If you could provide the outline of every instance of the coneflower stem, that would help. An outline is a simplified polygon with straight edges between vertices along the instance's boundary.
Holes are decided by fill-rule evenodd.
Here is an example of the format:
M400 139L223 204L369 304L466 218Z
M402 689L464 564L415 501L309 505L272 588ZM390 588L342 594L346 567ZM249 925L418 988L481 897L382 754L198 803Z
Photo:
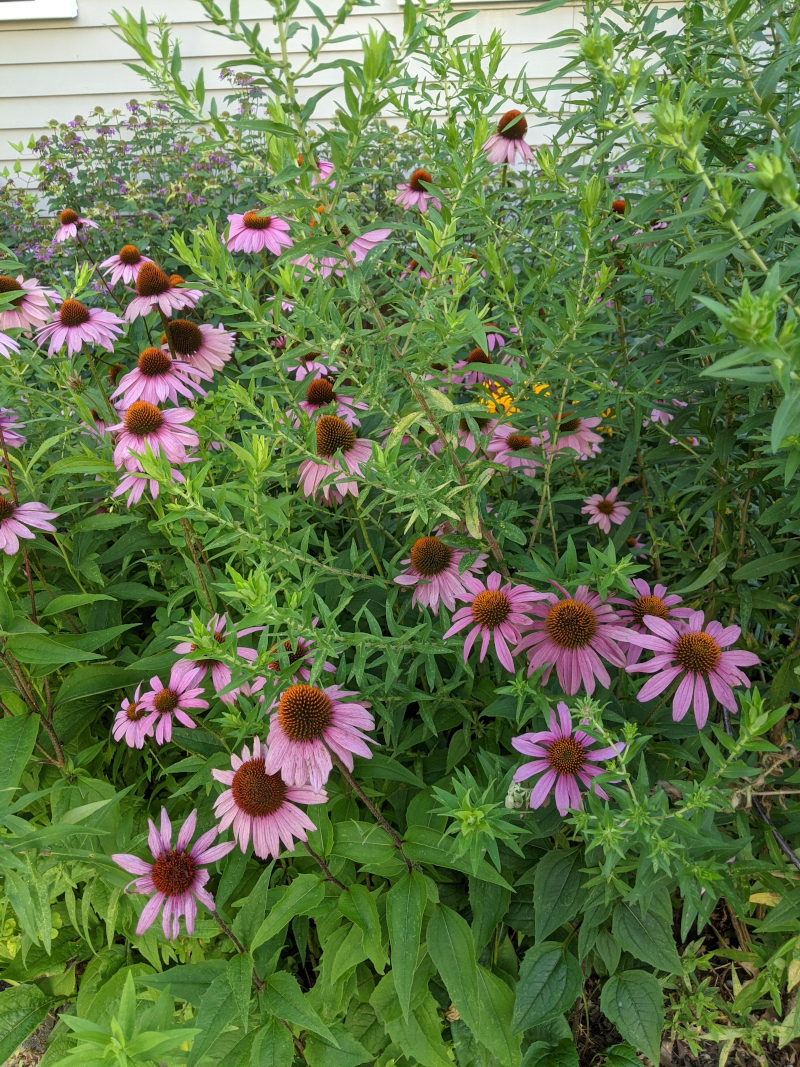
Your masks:
M208 605L211 612L214 613L214 605L204 577L202 571L193 540L191 527L189 523L185 518L181 518L180 522L187 546L191 555L203 592Z
M248 954L247 950L241 942L218 915L216 911L212 911L212 916L221 930L233 943L239 952L244 955ZM265 987L263 981L259 978L254 969L252 970L252 980L258 992L263 992Z
M112 418L112 425L117 419L117 413L111 404L108 396L107 396L97 373L94 357L87 350L86 355L92 377Z
M325 875L326 879L334 884L343 891L346 891L347 887L333 875L324 859L313 850L307 842L303 842L304 847L309 854L318 864Z
M332 760L334 764L351 787L368 809L378 823L387 833L402 856L409 871L413 870L413 864L405 855L402 841L396 832L389 824L358 784L340 758L335 753L330 752Z

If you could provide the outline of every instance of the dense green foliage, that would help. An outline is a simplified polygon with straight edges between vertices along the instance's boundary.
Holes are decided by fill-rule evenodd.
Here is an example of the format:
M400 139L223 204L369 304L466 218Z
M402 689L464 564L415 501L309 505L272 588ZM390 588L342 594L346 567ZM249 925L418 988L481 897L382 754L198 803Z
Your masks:
M24 445L4 436L0 536L16 503L43 503L55 527L4 551L0 621L3 906L0 1060L56 1009L62 1009L42 1065L74 1063L343 1067L510 1067L657 1062L662 1039L773 1051L800 1036L797 860L790 847L799 827L797 721L800 413L797 55L800 15L786 5L712 0L668 12L636 3L586 6L583 29L562 33L575 55L546 94L497 78L503 42L459 42L467 14L407 3L402 38L376 30L363 40L363 60L329 59L355 5L301 27L296 0L271 0L259 34L208 0L200 2L221 33L247 46L225 114L181 78L180 54L164 25L151 41L142 17L118 16L119 31L164 104L57 129L40 148L40 196L97 224L54 246L59 220L37 216L32 192L6 185L3 276L35 275L66 299L119 315L112 347L79 343L73 353L3 321L20 290L0 287L0 325L14 345L0 368L0 403L24 424ZM133 854L152 864L162 807L177 828L196 810L198 833L219 822L219 780L242 750L292 727L288 701L273 715L272 701L301 682L339 686L375 716L351 772L334 760L325 803L307 807L310 847L234 850L207 863L215 913L201 905L192 931L167 938L159 921L137 935L144 900L112 855ZM397 582L433 535L461 582L496 574L505 584L586 604L594 622L611 609L632 625L633 580L664 587L705 618L707 638L692 709L676 721L679 677L648 701L643 676L611 662L575 677L528 664L524 639L509 671L500 641L466 647L446 604L430 612ZM121 319L144 291L104 280L99 262L129 243L179 278L167 292L197 291L196 306L171 316L236 335L232 358L161 407L188 411L189 459L145 451L125 470L112 391L160 341L169 313ZM545 730L560 701L587 732L558 739L563 767L581 771L598 745L601 795L581 788L581 807L512 777L525 760L511 739ZM303 491L304 474L353 444L331 413L360 418L357 494L326 502ZM256 210L286 220L292 244L280 255L235 251L226 216ZM509 106L525 114L533 163L492 164L483 147ZM721 647L736 647L753 689L733 677L738 713L700 699ZM178 644L205 668L188 724L165 711ZM146 731L140 748L111 738L116 715L136 725L146 690L172 740ZM318 129L306 83L326 75L343 101L336 125ZM426 213L396 205L397 188L419 167L429 196ZM303 408L320 367L327 368L338 407ZM140 502L113 495L130 471L149 476ZM560 634L542 599L521 609L556 641ZM362 256L354 242L379 228L392 232ZM300 34L308 55L293 68L285 45ZM564 443L579 421L588 434L580 452ZM183 840L167 856L195 875ZM466 587L456 609L482 617ZM545 755L556 776L555 734Z

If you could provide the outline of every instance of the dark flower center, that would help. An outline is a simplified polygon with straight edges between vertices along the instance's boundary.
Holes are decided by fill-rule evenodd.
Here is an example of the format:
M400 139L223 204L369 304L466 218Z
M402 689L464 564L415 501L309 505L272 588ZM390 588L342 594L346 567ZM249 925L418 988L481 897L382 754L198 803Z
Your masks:
M717 667L721 658L722 650L715 640L708 634L704 632L691 632L680 635L674 650L674 657L677 663L687 671L706 675Z
M183 319L170 320L168 327L168 334L175 352L181 355L194 355L201 348L203 341L203 336L199 327L191 321Z
M467 357L467 363L470 364L478 363L491 365L492 361L489 355L480 348L476 347L471 351Z
M559 423L559 431L562 433L571 433L579 429L581 418L574 418L564 421L563 418Z
M526 119L519 110L513 109L505 113L500 119L498 123L497 130L498 134L509 140L522 140L525 136L527 132L528 126Z
M633 536L626 539L625 544L629 548L639 547L637 543L637 536Z
M305 658L307 650L303 645L302 640L298 641L297 648L293 651L292 642L288 640L283 643L283 648L289 655L289 665L293 664ZM276 660L267 663L267 669L274 672L280 671L281 667L280 661Z
M187 851L172 850L161 854L154 862L151 875L154 884L158 891L168 896L178 896L189 890L193 883L197 868L196 864Z
M492 629L503 623L511 612L511 604L506 594L498 590L487 590L477 594L471 606L474 619L480 625Z
M545 618L545 627L552 641L559 647L569 649L583 648L589 645L598 628L597 618L591 607L583 602L569 599L560 601L553 605Z
M307 386L306 393L306 400L309 404L317 406L322 406L336 401L336 395L330 383L327 378L323 377L314 380Z
M417 169L411 176L408 183L411 190L417 192L425 192L424 187L420 184L421 182L432 183L431 175L423 169Z
M318 456L325 458L334 456L337 451L348 452L353 448L356 438L355 433L345 421L336 416L324 415L318 421L316 427L316 447Z
M148 709L139 703L134 702L129 704L125 711L126 718L132 722L140 721L147 713Z
M161 348L151 347L142 351L139 355L137 365L140 372L147 377L156 377L167 373L172 365L172 360L169 354L164 352Z
M71 209L64 209L59 214L59 221L62 225L66 225L78 223L79 219L78 213Z
M489 418L474 418L473 420L481 430L485 429L492 420ZM469 432L469 427L465 418L462 418L459 422L459 429L463 432Z
M127 244L119 251L119 258L124 265L137 265L143 257L137 247L131 244Z
M153 262L143 263L138 273L136 283L136 291L139 296L158 296L170 289L170 277Z
M7 276L0 276L0 293L7 293L16 291L20 291L23 295L13 298L10 302L12 306L20 306L24 298L25 292L21 284L11 277Z
M117 379L120 373L126 369L123 364L117 362L111 365L108 370L107 375L109 384L113 386L116 385Z
M626 200L622 198L613 201L612 206L612 211L620 215L624 215L626 206Z
M145 401L135 401L127 410L124 421L126 429L134 435L142 437L157 432L163 424L163 414L157 406Z
M422 576L429 577L441 574L448 566L452 558L452 549L446 545L436 536L425 536L417 539L412 547L410 555L411 562L416 571Z
M0 496L0 522L1 522L12 517L16 510L16 507L11 500L7 499L6 497Z
M637 598L631 605L630 609L632 614L637 622L642 622L645 615L649 615L664 619L669 618L669 608L660 597L650 595Z
M582 767L586 760L586 749L573 736L556 739L549 747L547 751L547 758L551 768L561 775L571 775L577 773Z
M232 786L233 796L238 807L246 814L253 817L263 817L273 814L281 808L286 794L286 787L280 773L270 774L265 773L265 764L263 759L251 759L241 765L234 775Z
M531 439L529 436L516 434L511 434L507 439L507 446L513 451L518 451L530 448L531 446Z
M292 686L283 693L280 699L278 711L279 722L287 737L293 742L308 742L320 739L331 720L332 707L330 699L322 690L312 686L302 684Z
M77 327L84 324L89 321L90 317L89 309L82 303L74 299L68 298L61 305L59 311L59 316L61 324L66 327Z
M157 693L154 698L154 708L161 714L171 714L178 706L180 702L180 695L174 690L170 688L164 688Z
M604 515L610 515L613 513L615 506L615 502L605 499L597 504L597 510Z
M169 276L169 287L172 288L185 284L185 279L181 275L174 273Z
M252 211L245 214L243 218L243 223L246 228L254 230L264 230L269 229L272 224L272 217L268 216L264 217L258 216L256 212Z

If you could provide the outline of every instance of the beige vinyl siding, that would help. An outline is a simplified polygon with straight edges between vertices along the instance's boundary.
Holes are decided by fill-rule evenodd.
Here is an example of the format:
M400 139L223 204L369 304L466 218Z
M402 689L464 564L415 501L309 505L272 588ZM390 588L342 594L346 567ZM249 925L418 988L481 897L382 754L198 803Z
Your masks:
M107 109L122 108L130 98L146 99L148 84L125 63L137 59L112 30L111 8L122 9L126 0L78 0L78 18L0 22L0 172L20 157L9 144L23 142L22 165L27 170L33 158L27 146L30 138L44 132L50 120L68 121L78 114L86 116L97 104ZM471 19L457 26L454 33L486 38L496 28L503 32L510 51L501 71L515 76L525 65L533 85L545 83L565 59L561 49L529 54L526 50L572 24L577 8L571 6L531 17L523 14L532 4L486 1ZM228 88L219 81L215 68L238 55L234 44L206 30L202 9L194 0L145 0L144 8L149 20L168 12L181 47L185 79L191 79L203 67L208 94L216 96L221 107ZM364 33L373 21L400 35L403 15L398 0L380 0L373 6L353 13L342 33ZM241 0L242 17L262 22L262 41L269 42L274 33L268 23L269 7L260 0ZM338 103L333 92L322 101L316 116L321 122L332 116ZM308 81L307 94L318 91L337 76L327 71ZM357 40L342 43L334 54L356 58L360 53ZM322 9L331 14L337 6L334 0L323 0ZM292 42L297 49L310 36L299 32ZM141 0L128 1L132 10L139 11ZM312 23L310 9L298 21Z

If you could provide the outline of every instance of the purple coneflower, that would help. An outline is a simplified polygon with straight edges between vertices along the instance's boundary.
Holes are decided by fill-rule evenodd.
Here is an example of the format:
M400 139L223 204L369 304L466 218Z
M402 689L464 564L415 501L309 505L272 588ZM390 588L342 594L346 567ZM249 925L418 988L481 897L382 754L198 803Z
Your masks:
M527 121L520 111L512 109L501 116L497 126L497 132L489 137L483 146L483 150L487 153L489 162L496 164L513 164L517 156L527 163L533 160L533 154L531 149L524 139L527 133L528 126Z
M150 680L151 689L141 697L141 706L148 711L155 711L158 717L155 726L155 738L158 744L171 742L173 714L177 721L188 728L195 729L195 724L189 713L191 709L206 709L210 706L207 701L201 698L202 687L194 684L201 680L197 671L181 670L177 664L173 666L167 686L163 686L158 676L153 676Z
M192 655L197 649L197 645L185 640L174 647L175 654L187 657L176 664L174 669L182 674L191 673L198 681L202 681L210 670L214 688L221 701L230 705L234 705L240 692L249 695L250 690L246 684L224 694L220 692L231 684L232 676L231 668L226 664L212 658L192 659ZM215 614L206 625L207 630L218 644L223 645L226 639L226 616ZM245 646L236 646L236 653L243 660L251 663L259 657L257 651ZM264 626L255 626L236 631L237 639L264 630Z
M605 496L600 493L594 494L584 500L584 506L580 513L589 515L589 525L596 524L602 532L609 535L612 523L620 526L630 514L630 504L616 500L620 488L614 486Z
M563 595L563 600L552 593L542 594L547 603L534 605L531 613L537 617L532 623L532 632L526 635L514 652L526 651L529 659L528 675L543 666L542 684L546 684L555 665L561 689L568 695L576 694L582 682L589 696L594 692L596 678L606 690L610 685L610 676L600 657L619 667L625 666L625 659L614 639L626 640L627 632L620 627L618 617L609 603L603 602L598 594L590 593L587 586L579 586L573 597L559 583L553 582Z
M120 396L119 406L126 408L136 401L144 401L156 405L169 400L177 404L179 394L191 400L198 394L205 397L205 391L189 376L190 372L206 381L211 381L213 376L173 360L169 353L160 348L150 347L143 350L139 355L136 368L124 375L110 400Z
M475 452L481 443L481 438L476 438L468 424L466 418L462 418L459 422L457 437L458 445L471 453ZM497 420L489 418L476 417L472 418L481 432L481 437L492 434L497 426ZM441 441L437 439L430 446L430 451L436 455L442 450Z
M293 685L300 681L309 682L314 661L313 656L315 646L313 640L300 637L294 644L289 640L283 641L283 648L287 655L291 672L290 679ZM285 683L288 679L279 677L283 666L278 658L267 663L267 669L269 673L267 677L257 677L250 685L251 695L260 692L269 683L274 687ZM322 668L325 673L336 674L336 668L331 662L325 661ZM319 621L317 617L312 622L312 627L316 627ZM278 648L272 648L270 652L275 653Z
M131 322L138 317L148 315L157 309L167 316L174 311L186 308L194 308L203 295L202 290L188 289L184 287L184 279L176 273L169 276L153 262L147 262L140 267L136 281L136 296L127 307L125 314L126 321Z
M629 629L639 633L647 633L643 618L648 615L663 619L687 617L692 614L692 608L678 608L677 605L682 603L682 598L676 594L667 595L667 588L662 584L656 584L652 589L644 579L628 578L631 588L637 595L635 600L631 601L616 599L618 619ZM641 646L630 644L627 648L627 661L629 665L638 662L642 651Z
M9 335L0 331L0 354L3 358L10 359L12 353L19 354L19 343Z
M172 463L181 463L186 461L186 448L198 446L199 438L195 431L183 425L193 419L194 411L182 408L174 408L163 410L146 401L139 400L132 403L125 412L124 420L109 429L119 434L113 454L113 460L118 469L124 466L129 471L142 471L138 456L145 455L149 446L154 455L162 454Z
M230 252L258 253L266 250L279 257L284 248L290 248L294 243L289 235L290 226L285 220L277 216L259 216L255 210L242 214L228 214L229 232L227 240L227 247Z
M295 362L288 365L286 369L289 374L294 373L294 380L301 381L312 374L325 377L338 373L339 368L331 364L327 364L321 361L321 353L312 353L300 354L292 353L291 357Z
M168 324L164 349L169 352L169 341L176 355L189 369L189 373L195 373L201 378L206 377L210 380L214 373L223 370L225 365L230 359L234 348L235 336L232 332L226 331L222 325L214 326L207 324L198 325L186 319L172 319Z
M353 768L353 754L370 759L372 754L366 742L375 743L363 732L375 730L374 718L367 710L371 705L363 701L349 701L345 698L359 695L335 685L321 689L304 683L292 686L283 692L271 717L267 741L269 748L264 768L267 774L281 773L287 785L300 786L310 783L314 792L319 792L329 777L332 767L331 753L337 756L350 772Z
M580 729L573 732L570 712L565 702L558 702L558 715L551 710L549 730L528 733L512 738L511 744L520 753L534 757L533 761L523 764L514 774L514 781L522 782L536 775L541 775L531 791L530 808L541 808L554 786L556 808L563 817L569 809L581 809L583 805L580 784L604 799L608 799L607 793L592 780L604 770L592 764L613 758L625 746L621 745L597 749L592 748L596 741Z
M432 185L431 175L425 169L417 169L412 174L407 183L400 184L397 189L396 205L400 206L407 210L416 208L422 213L426 213L429 202L437 211L441 212L441 201L432 193L426 189L426 185Z
M320 377L310 382L306 388L304 400L299 405L312 419L321 409L331 405L335 405L335 414L352 427L360 427L360 421L355 415L355 409L368 411L368 404L361 402L357 402L352 398L335 392L328 377ZM294 424L300 426L299 419Z
M196 828L197 816L196 810L189 815L180 829L174 849L172 845L172 828L166 809L162 807L160 832L150 819L148 843L154 861L150 864L133 854L113 854L111 858L126 872L139 876L131 883L136 893L152 896L139 917L136 929L137 936L142 936L154 922L163 906L162 927L165 937L174 939L178 937L180 916L184 916L187 934L193 935L198 900L213 912L215 908L213 897L204 887L210 876L206 867L227 855L235 846L235 841L211 845L219 833L216 826L202 835L189 850L189 844Z
M737 626L724 627L717 621L711 621L704 627L703 611L689 613L688 622L659 618L654 615L645 615L642 621L652 634L631 632L627 638L628 642L656 652L654 658L644 663L629 666L627 671L654 674L639 691L638 698L641 702L649 701L661 693L676 679L683 676L673 698L673 721L681 721L692 706L698 728L704 728L709 712L708 683L714 696L723 707L735 714L738 709L731 687L743 685L749 689L751 683L739 668L758 664L760 660L756 654L745 650L723 651L739 639L741 628Z
M121 706L116 715L112 730L112 736L116 742L123 740L129 747L142 749L146 738L153 735L155 727L155 721L158 716L155 709L144 707L140 701L141 683L136 689L133 700L129 701L127 697L123 699Z
M99 264L99 269L109 276L111 286L115 286L120 279L126 284L135 284L141 267L146 263L152 263L152 260L144 256L135 245L127 244L121 248L119 253L111 256Z
M11 447L18 447L27 443L27 438L16 431L26 428L25 425L19 421L19 417L13 409L5 408L0 408L0 432L2 439L6 446Z
M0 497L0 550L10 556L16 554L20 549L19 538L32 539L36 536L31 530L37 529L45 532L54 533L56 529L49 520L57 517L61 513L49 511L42 503L34 502L16 504L5 495Z
M281 850L281 842L288 851L294 851L295 840L306 841L308 832L316 829L314 823L296 804L325 804L328 798L324 790L317 792L307 786L288 786L279 772L268 773L266 769L267 747L256 737L253 741L252 757L246 744L240 755L231 754L231 771L212 769L212 778L230 787L217 797L214 806L215 815L220 818L219 829L220 834L232 825L234 838L245 853L252 837L254 855L262 859L277 858Z
M47 321L51 314L49 301L58 300L58 294L53 290L39 285L37 279L33 278L26 281L21 274L15 279L9 276L0 276L0 294L11 293L20 294L12 298L11 305L0 311L0 329L39 327Z
M453 366L453 370L461 373L452 375L452 383L472 386L478 384L499 382L505 385L510 385L513 380L500 374L497 366L489 355L479 346L470 351L466 358L457 362ZM508 363L507 359L500 362Z
M462 572L460 566L467 550L449 547L438 536L423 536L416 540L411 549L410 558L402 561L407 570L393 579L396 584L415 587L412 598L412 606L428 607L434 615L439 615L439 607L442 603L452 613L456 607L456 600L468 601L472 595L464 583L464 577L485 568L487 556L479 553Z
M112 494L112 498L116 498L128 493L126 504L128 509L138 503L147 488L153 500L159 497L160 484L157 479L150 478L141 472L129 471L121 477L117 487ZM185 483L185 478L178 469L170 468L170 476L173 481L181 484Z
M49 340L48 356L52 356L66 344L68 356L80 351L84 344L97 344L109 351L113 351L116 336L122 332L122 321L117 315L99 308L90 308L77 300L67 297L54 313L50 322L38 330L35 336L36 342L40 345Z
M645 558L647 554L646 548L639 533L625 539L625 551L630 554L633 559L641 558Z
M602 437L593 431L601 422L601 418L566 417L570 414L566 412L558 422L555 449L560 452L566 449L572 449L583 459L598 455L601 451ZM549 440L549 434L545 433L545 440Z
M468 627L472 627L465 640L463 654L465 664L476 638L481 637L479 662L482 662L492 641L499 661L508 670L513 673L515 669L512 655L507 643L518 643L521 637L520 631L527 629L533 624L527 612L533 604L547 596L524 585L501 584L502 580L500 573L494 572L488 575L485 586L479 579L469 575L462 576L463 583L467 590L469 603L454 613L452 626L442 635L445 640L452 635Z
M532 457L532 449L538 447L541 443L539 439L520 433L508 424L502 424L495 427L487 447L487 455L490 460L503 465L512 470L517 470L526 475L533 477L537 468L541 467L542 463Z
M359 494L357 479L362 477L362 467L372 456L372 446L370 440L357 438L353 429L341 417L323 414L317 421L315 429L317 459L302 460L299 467L299 480L305 496L316 497L318 491L326 504L340 503L348 493L357 498ZM336 476L334 482L323 483L332 476ZM335 460L337 453L341 453L341 460Z
M58 218L60 225L53 239L53 243L61 243L71 238L75 238L84 227L93 228L98 228L98 224L80 216L73 209L65 209L59 213Z

